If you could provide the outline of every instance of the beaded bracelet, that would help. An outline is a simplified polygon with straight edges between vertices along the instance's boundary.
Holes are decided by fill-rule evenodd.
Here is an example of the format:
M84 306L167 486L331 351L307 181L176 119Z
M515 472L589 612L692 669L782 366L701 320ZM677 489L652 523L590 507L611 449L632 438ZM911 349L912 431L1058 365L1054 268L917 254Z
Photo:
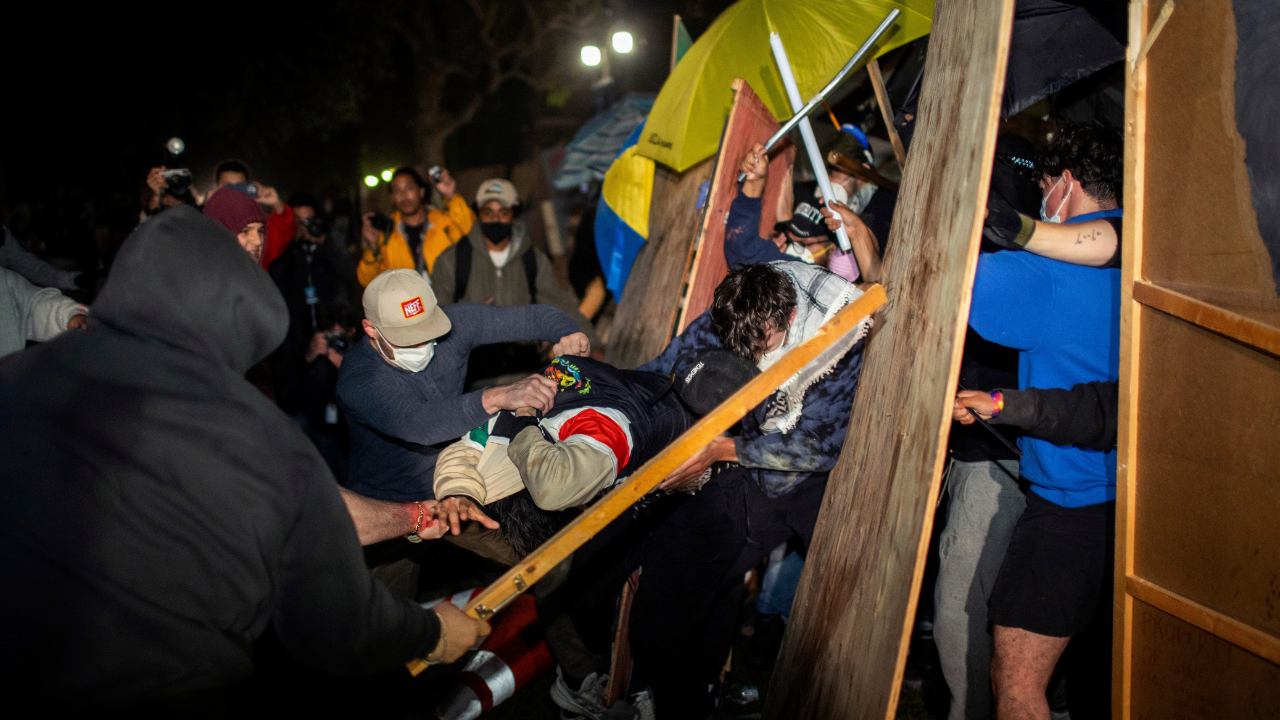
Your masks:
M990 393L990 395L995 406L994 412L992 413L992 417L999 416L1004 409L1004 397L1002 392L997 390Z

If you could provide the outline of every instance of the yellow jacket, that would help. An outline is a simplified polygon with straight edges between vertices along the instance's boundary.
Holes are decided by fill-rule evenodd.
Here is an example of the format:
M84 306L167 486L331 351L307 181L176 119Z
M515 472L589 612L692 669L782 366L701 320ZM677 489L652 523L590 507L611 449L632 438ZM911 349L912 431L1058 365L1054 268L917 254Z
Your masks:
M427 226L422 245L422 252L428 274L432 270L436 259L442 252L469 233L475 220L475 215L460 194L455 194L447 203L447 212L428 207L426 219ZM357 276L361 286L366 286L380 273L393 269L416 269L416 264L401 229L401 213L395 211L392 215L394 229L383 241L377 254L365 248L357 269Z

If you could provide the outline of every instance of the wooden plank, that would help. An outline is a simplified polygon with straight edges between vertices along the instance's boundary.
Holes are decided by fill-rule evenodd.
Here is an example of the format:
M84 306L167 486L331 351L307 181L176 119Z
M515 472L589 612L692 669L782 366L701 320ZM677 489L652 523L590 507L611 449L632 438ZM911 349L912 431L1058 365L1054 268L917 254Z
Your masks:
M1143 305L1139 371L1144 387L1136 421L1139 469L1134 495L1134 565L1133 574L1280 638L1280 456L1280 358L1250 349L1230 339Z
M1159 283L1175 283L1263 291L1274 298L1276 290L1270 258L1258 229L1245 158L1247 148L1235 125L1235 93L1237 38L1232 0L1202 0L1180 3L1144 61L1148 135L1159 142L1149 142L1144 150L1147 176L1157 180L1146 187L1144 223L1148 237L1160 238L1161 252L1147 254L1140 272L1144 279ZM1146 22L1152 22L1163 4L1158 0L1144 4ZM1167 182L1167 178L1184 177L1182 182Z
M1133 300L1230 338L1256 349L1280 356L1280 329L1256 320L1153 283L1138 281L1133 286Z
M1144 579L1130 575L1126 580L1125 588L1129 595L1273 663L1280 665L1280 639Z
M828 162L846 172L864 181L880 187L895 191L899 190L899 183L886 178L866 163L849 158L836 151L831 151L828 156Z
M953 0L936 6L910 166L906 169L884 268L892 300L870 342L841 457L832 473L763 713L765 718L894 718L924 565L949 429L989 181L1014 7L1014 0Z
M706 211L702 218L694 248L688 287L684 298L677 332L682 332L685 327L710 307L714 290L728 273L723 247L725 223L730 206L738 191L737 177L742 156L756 143L765 143L781 126L745 80L735 79L733 83L734 101L723 132L707 199ZM789 144L775 147L769 162L769 173L762 199L762 210L759 231L762 237L770 237L777 220L775 209L789 179L789 170L794 162L795 147Z
M473 616L487 619L513 599L530 587L597 533L652 490L686 460L775 392L780 386L836 341L855 330L859 323L885 304L887 298L882 286L873 285L856 300L838 313L811 338L789 352L749 382L645 464L629 479L616 487L554 536L475 597L465 610ZM415 675L427 666L420 661L408 665Z
M688 258L702 212L697 206L699 186L709 178L714 160L708 159L680 174L660 165L656 166L650 216L650 237L638 254L616 312L606 352L606 360L617 367L633 368L657 356L672 338L688 267Z
M869 75L894 153L900 169L905 169L905 163L906 151L894 123L894 114L877 59L872 58L867 65Z
M1118 720L1129 718L1132 681L1132 634L1133 602L1125 590L1124 578L1133 573L1135 490L1137 463L1137 413L1141 379L1138 370L1141 311L1132 296L1133 285L1140 276L1144 246L1143 211L1145 168L1146 64L1126 77L1124 159L1124 214L1122 222L1122 256L1127 259L1122 266L1117 465L1116 525L1113 599L1112 716ZM1146 26L1146 0L1135 0L1129 7L1128 61L1139 45Z
M1156 607L1135 598L1133 710L1135 720L1273 720L1280 717L1280 667L1198 628Z
M618 614L615 626L614 639L609 671L609 680L604 693L603 706L607 708L626 697L632 676L633 658L630 645L629 625L630 613L639 580L640 572L638 568L630 574L622 589L618 605Z

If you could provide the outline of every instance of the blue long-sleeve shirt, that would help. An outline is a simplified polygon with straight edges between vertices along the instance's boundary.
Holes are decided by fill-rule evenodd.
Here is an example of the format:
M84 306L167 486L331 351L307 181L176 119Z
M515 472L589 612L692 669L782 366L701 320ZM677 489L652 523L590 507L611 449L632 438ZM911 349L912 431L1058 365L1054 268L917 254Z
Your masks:
M540 340L556 341L580 330L561 310L545 305L502 307L460 302L442 309L452 323L452 331L436 344L432 360L422 372L414 373L388 363L364 337L343 358L337 386L337 399L349 422L351 453L347 487L358 494L387 501L404 502L433 499L433 471L440 450L489 419L481 402L482 391L463 393L469 355L475 347L492 343Z
M743 431L735 440L739 465L752 469L762 489L771 497L783 496L805 479L830 471L838 459L845 436L862 364L864 341L860 339L834 367L832 371L813 384L804 395L803 408L796 426L787 433L762 433L759 428L765 419L766 410L772 398L753 409L743 421ZM711 330L709 313L702 313L655 359L641 366L640 370L669 374L676 360L686 353L722 345Z
M724 251L727 263L731 270L749 264L796 259L780 251L776 244L770 240L759 236L759 226L762 210L762 202L760 198L750 198L740 192L731 204L726 223L724 238Z
M1120 271L1072 265L1024 252L1003 251L979 256L969 323L984 339L1019 350L1019 388L1070 388L1078 383L1118 380ZM1078 507L1115 500L1116 452L1090 451L1024 436L1018 442L1025 455L1019 468L1038 496L1064 507Z

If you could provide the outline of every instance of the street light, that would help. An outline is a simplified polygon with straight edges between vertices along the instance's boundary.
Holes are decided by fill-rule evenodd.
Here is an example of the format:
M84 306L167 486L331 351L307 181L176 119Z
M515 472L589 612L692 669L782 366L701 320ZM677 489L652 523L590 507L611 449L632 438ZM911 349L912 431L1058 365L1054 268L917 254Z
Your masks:
M621 54L625 54L631 52L633 48L633 36L628 32L624 31L620 31L613 34L612 39L612 46L615 51Z
M588 66L594 67L600 64L602 60L602 53L599 47L592 45L588 45L581 48L581 59L584 64Z
M387 182L391 181L394 175L394 170L390 169L382 171L381 176L382 180Z
M368 175L364 177L364 182L369 188L376 187L379 181L378 177L373 175Z

